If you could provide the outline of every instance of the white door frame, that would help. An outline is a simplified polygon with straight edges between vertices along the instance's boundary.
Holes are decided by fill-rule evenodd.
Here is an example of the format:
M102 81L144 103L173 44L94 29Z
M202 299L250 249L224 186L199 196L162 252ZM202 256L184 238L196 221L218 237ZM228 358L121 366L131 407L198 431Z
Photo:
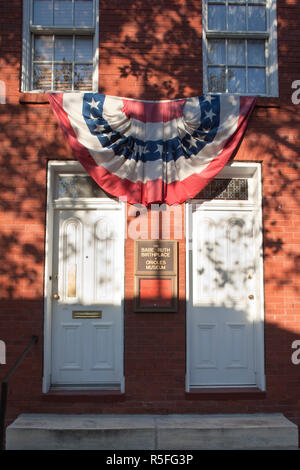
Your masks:
M189 326L192 312L190 298L190 289L192 282L190 269L191 265L192 229L191 225L193 204L200 203L205 207L209 208L220 209L230 206L231 209L239 210L247 208L254 212L254 228L256 236L256 252L259 256L257 258L257 267L258 279L256 288L258 296L256 296L257 314L255 325L255 368L256 386L261 390L265 390L264 347L264 295L263 260L263 241L262 226L263 228L262 209L261 174L261 163L256 163L234 162L226 166L217 176L221 178L249 178L251 182L249 186L249 197L247 201L235 201L213 200L209 201L193 200L189 200L186 205L186 346L186 392L190 391L191 387L190 384L189 369L191 361L189 347L191 339L191 334Z
M43 381L42 389L43 393L47 393L51 386L51 374L52 366L51 361L52 339L52 326L51 322L52 316L52 271L54 215L55 209L114 209L120 211L120 227L122 231L121 236L124 241L122 249L124 260L125 239L125 222L126 206L124 202L115 200L110 198L95 198L55 200L55 183L58 174L78 174L87 175L82 166L76 161L48 161L47 188L46 228L45 249L45 263L44 286L44 346ZM122 341L124 346L124 264L123 262L121 276L121 289L122 293L121 302L121 311ZM124 392L125 381L124 378L124 350L121 364L122 370L121 392Z

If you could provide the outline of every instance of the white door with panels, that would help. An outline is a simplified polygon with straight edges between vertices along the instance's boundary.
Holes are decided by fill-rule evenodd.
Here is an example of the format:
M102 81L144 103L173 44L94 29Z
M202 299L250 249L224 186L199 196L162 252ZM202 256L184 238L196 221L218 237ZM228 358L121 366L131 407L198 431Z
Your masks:
M259 284L259 271L257 267L257 246L254 211L245 209L237 209L226 204L219 205L195 203L190 214L190 236L189 271L188 334L188 370L190 387L249 387L257 385L257 332Z
M106 388L119 388L123 377L123 340L122 293L124 255L123 251L124 239L121 210L114 208L94 208L83 209L56 209L54 215L53 262L52 287L52 365L51 380L52 386L64 388L72 387L85 388L93 387Z

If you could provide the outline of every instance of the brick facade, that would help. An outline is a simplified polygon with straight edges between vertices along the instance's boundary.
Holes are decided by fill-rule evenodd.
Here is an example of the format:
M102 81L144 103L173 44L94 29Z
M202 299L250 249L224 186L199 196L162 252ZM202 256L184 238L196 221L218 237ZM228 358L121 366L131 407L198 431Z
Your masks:
M262 162L263 190L265 312L265 341L266 393L259 396L236 394L193 398L185 393L185 239L179 240L179 309L177 315L133 313L133 240L126 240L125 273L125 364L126 392L124 397L102 394L42 395L43 357L43 284L45 253L45 221L47 161L73 159L70 150L45 98L40 95L21 94L20 89L22 26L22 0L0 0L0 80L5 82L7 91L6 104L0 106L1 139L0 164L1 196L0 200L1 250L0 283L0 338L7 344L7 365L0 365L0 377L4 376L27 344L32 334L39 335L39 341L11 381L9 392L7 423L23 412L72 413L226 413L281 412L295 423L300 424L300 366L291 364L292 342L300 337L299 263L300 221L299 191L300 105L291 104L292 82L300 79L300 3L296 0L277 0L278 28L279 98L258 100L244 139L235 157L236 161ZM100 0L99 90L106 94L144 99L162 99L202 95L202 73L201 0L135 0L131 2L120 0Z

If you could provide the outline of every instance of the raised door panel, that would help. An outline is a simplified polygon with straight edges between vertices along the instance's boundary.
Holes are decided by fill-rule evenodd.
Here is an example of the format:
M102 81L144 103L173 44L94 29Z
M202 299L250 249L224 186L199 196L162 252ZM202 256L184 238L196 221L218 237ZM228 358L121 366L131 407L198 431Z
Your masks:
M80 323L76 324L61 323L62 331L62 340L59 348L61 360L60 370L73 370L82 371L83 369L82 341L81 329L82 325Z
M90 367L94 370L109 370L113 371L115 369L114 344L114 324L108 322L104 323L92 323L92 333L91 348L92 346Z
M81 220L76 217L67 217L69 218L60 221L59 244L59 267L58 265L59 281L58 286L61 303L81 303L83 287L82 285L83 251L83 225Z
M217 350L217 324L197 324L197 326L194 330L195 335L194 340L195 349L193 355L194 363L194 367L198 369L216 369L218 360L216 352Z

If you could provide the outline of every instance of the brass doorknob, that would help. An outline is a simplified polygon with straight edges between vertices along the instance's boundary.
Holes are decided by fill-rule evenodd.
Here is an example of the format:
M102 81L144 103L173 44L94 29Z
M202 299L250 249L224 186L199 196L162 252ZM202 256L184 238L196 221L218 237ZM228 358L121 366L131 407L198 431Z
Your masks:
M57 300L61 297L56 293L54 294L53 295L53 299Z
M247 297L251 300L253 300L254 299L254 295L251 294Z

